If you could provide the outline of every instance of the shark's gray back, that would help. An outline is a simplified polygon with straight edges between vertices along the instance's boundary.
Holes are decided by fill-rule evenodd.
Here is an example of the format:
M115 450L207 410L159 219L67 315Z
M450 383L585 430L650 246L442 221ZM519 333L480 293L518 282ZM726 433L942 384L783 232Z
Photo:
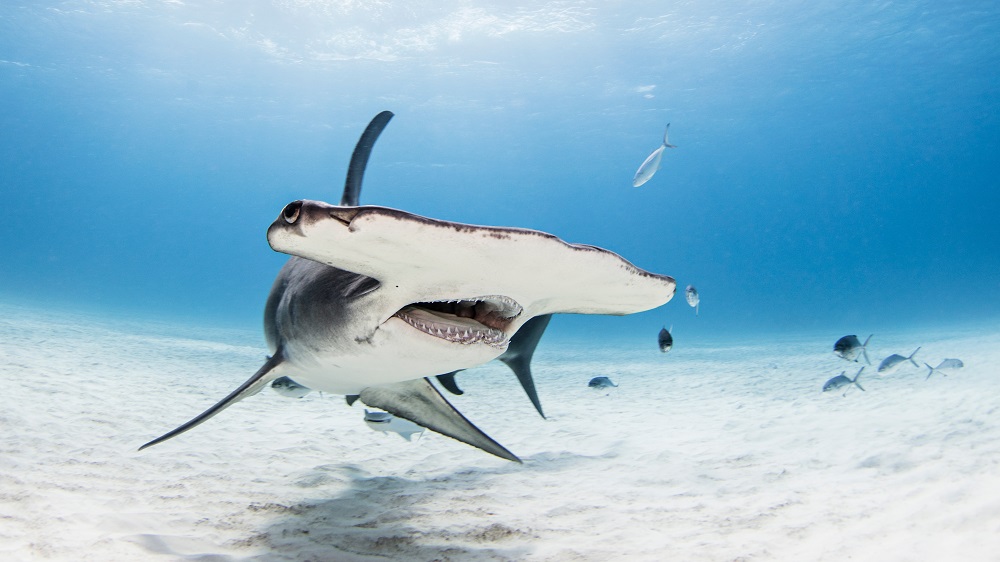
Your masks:
M357 336L343 332L343 328L353 313L352 302L377 288L380 284L375 279L302 258L292 257L282 268L276 278L266 302L264 313L264 328L266 340L271 352L286 348L289 340L302 339L327 342Z

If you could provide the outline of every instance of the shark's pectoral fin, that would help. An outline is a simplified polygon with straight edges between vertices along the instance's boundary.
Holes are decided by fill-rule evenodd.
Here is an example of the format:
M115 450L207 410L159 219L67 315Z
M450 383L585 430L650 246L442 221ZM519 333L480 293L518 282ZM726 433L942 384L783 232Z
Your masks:
M440 384L451 393L457 395L463 395L464 391L458 386L455 377L459 371L453 371L453 372L436 376Z
M384 410L394 415L411 421L431 430L453 438L505 459L521 463L519 458L484 433L470 422L459 412L434 388L427 378L369 387L360 392L360 400L366 405Z
M512 338L507 351L499 357L500 361L504 362L515 374L524 390L541 417L545 417L533 380L530 365L533 355L538 343L551 319L551 315L542 315L530 319L522 326Z
M181 434L204 422L231 405L262 390L266 385L280 376L273 370L285 360L280 349L249 379L226 397L193 419L171 431L141 446L140 451Z

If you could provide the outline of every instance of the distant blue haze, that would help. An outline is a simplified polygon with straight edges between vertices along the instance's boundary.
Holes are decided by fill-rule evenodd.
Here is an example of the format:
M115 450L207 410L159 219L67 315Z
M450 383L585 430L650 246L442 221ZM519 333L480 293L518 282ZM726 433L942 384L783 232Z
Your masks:
M147 2L3 2L0 6L0 184L1 300L160 318L177 318L257 329L266 293L285 257L268 249L264 231L285 204L300 197L338 202L350 151L368 120L384 108L397 113L374 149L361 201L462 222L530 227L617 251L638 266L677 278L680 297L657 311L626 318L558 318L549 333L598 337L643 335L652 341L662 324L686 334L753 338L799 331L862 334L915 326L996 325L1000 309L1000 3L983 2L464 2ZM636 168L659 143L669 121L673 144L656 176L641 188L630 187ZM697 319L680 294L689 282L698 287L703 299Z

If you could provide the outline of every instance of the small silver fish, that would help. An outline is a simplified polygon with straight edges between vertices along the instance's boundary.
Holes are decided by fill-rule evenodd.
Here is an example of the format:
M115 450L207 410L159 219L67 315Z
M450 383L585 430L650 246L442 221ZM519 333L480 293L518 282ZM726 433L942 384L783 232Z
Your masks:
M866 347L870 341L872 334L867 338L863 345L859 340L856 335L848 335L839 339L834 345L834 354L848 361L858 362L858 358L863 355L869 366L871 362L867 354Z
M915 354L922 348L918 347L909 357L905 357L898 354L894 354L887 357L880 364L877 371L880 376L894 373L900 368L902 364L908 361L919 368L919 366L914 359Z
M289 377L283 376L273 381L271 385L272 389L283 396L291 398L300 398L305 396L311 392L309 388L297 383Z
M698 310L700 299L697 289L692 285L687 285L685 292L685 297L688 304L696 310L696 317L698 314Z
M596 377L591 379L588 384L588 387L601 389L602 388L617 387L618 385L614 384L608 377L602 376L600 377Z
M930 370L925 380L929 379L931 375L937 372L944 376L948 376L942 371L945 369L958 369L964 367L964 364L961 360L952 358L946 358L940 362L940 364L936 367L932 367L925 362L924 365Z
M851 386L857 386L860 390L865 391L865 389L858 383L858 379L865 368L864 365L857 373L853 379L851 379L846 376L843 370L841 374L830 379L823 385L822 390L824 392L835 390L847 386L842 396L846 396L847 391L850 390Z
M670 330L667 330L664 326L659 333L658 338L658 343L660 351L664 353L668 352L672 348L673 340L671 333L672 329L672 325Z
M634 187L638 187L649 181L660 168L663 153L666 148L677 148L668 142L669 122L665 129L662 145L652 152L639 167L633 179L632 183Z
M390 413L378 411L370 411L365 409L364 421L369 428L375 431L380 431L384 433L392 432L399 435L408 441L412 441L412 435L417 434L422 435L425 429L421 426L406 419L394 416Z

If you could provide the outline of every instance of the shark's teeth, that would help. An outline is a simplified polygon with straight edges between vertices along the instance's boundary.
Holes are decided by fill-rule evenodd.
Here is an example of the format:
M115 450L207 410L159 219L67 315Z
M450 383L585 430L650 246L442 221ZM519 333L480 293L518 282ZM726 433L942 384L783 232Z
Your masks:
M523 308L513 299L502 295L493 295L464 299L457 299L421 302L408 305L394 315L403 320L413 327L423 332L450 342L465 344L475 344L482 343L497 347L504 347L508 339L506 332L512 321L523 312Z

